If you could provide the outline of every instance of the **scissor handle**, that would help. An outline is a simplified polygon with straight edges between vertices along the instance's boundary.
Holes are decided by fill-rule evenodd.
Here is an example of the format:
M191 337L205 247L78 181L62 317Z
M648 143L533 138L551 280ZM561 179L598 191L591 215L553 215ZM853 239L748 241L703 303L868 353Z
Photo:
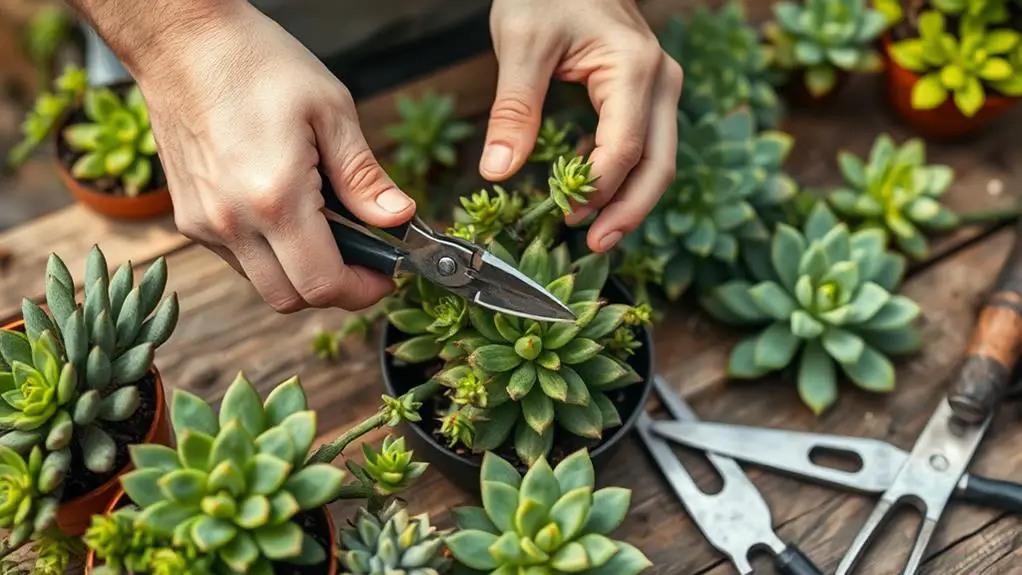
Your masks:
M948 401L957 419L970 424L979 423L987 417L1006 393L1012 380L1012 371L1022 352L1022 219L1016 229L1015 243L997 279L992 293L987 300L978 317L962 368L948 396Z
M1012 482L987 478L970 474L965 481L964 489L959 493L958 500L965 502L995 508L1017 514L1022 513L1022 485Z
M393 276L402 253L383 239L367 235L343 224L328 220L331 230L345 264L365 267L389 276ZM325 171L321 165L318 170L322 179L321 193L325 203L325 208L356 224L366 226L363 222L350 211L340 200ZM376 228L400 240L405 239L411 221L392 228Z
M793 544L787 544L783 551L774 557L774 562L779 572L783 575L823 575L823 573L798 547Z

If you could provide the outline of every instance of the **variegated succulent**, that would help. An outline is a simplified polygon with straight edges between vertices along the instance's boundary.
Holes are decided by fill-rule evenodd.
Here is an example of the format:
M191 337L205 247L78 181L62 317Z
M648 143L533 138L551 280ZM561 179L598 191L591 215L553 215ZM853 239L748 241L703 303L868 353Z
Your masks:
M679 63L685 71L685 84L679 107L696 121L705 113L725 115L744 104L751 108L758 128L777 128L784 114L783 105L775 89L783 80L783 76L771 70L769 50L759 42L758 31L749 23L742 1L731 0L715 12L698 5L688 17L676 16L669 20L660 36L660 41L665 51Z
M629 490L617 487L595 488L595 473L587 451L579 450L568 456L553 469L542 456L523 476L509 463L489 452L484 455L480 479L483 507L458 508L454 511L458 529L446 538L446 543L458 564L478 572L499 574L532 573L576 573L580 575L637 575L653 565L637 547L608 537L624 522L632 498Z
M529 245L519 261L495 243L491 249L570 306L578 318L576 323L543 322L509 316L469 305L468 311L470 326L449 340L441 354L447 364L433 379L454 390L465 387L466 378L483 384L485 400L476 402L481 411L474 419L475 432L471 448L478 453L499 447L511 438L518 457L529 465L550 452L556 432L565 432L596 440L601 439L604 430L621 424L620 416L606 392L642 381L632 367L609 352L606 347L632 308L624 304L608 304L599 297L610 272L607 254L589 254L571 264L564 244L549 252L538 238Z
M24 454L34 446L46 446L47 468L68 470L71 459L71 441L77 438L85 467L94 473L111 472L118 447L104 427L133 417L142 399L138 386L152 366L155 349L167 341L176 326L179 312L176 293L161 302L167 279L166 260L159 258L146 271L135 287L131 263L124 264L110 280L105 258L98 246L94 246L87 261L84 297L81 303L75 302L75 283L67 267L56 254L51 254L47 268L46 297L48 312L27 298L23 303L24 330L0 329L0 353L9 369L0 367L0 442ZM46 486L55 490L64 473L52 475L57 484Z
M326 561L326 551L293 520L301 511L315 510L339 496L345 472L327 463L308 463L308 455L316 433L316 414L308 408L305 393L296 377L279 384L263 402L250 382L240 373L227 391L217 415L205 400L179 389L174 391L170 416L175 431L177 450L154 444L131 446L131 456L135 469L121 477L125 493L141 510L135 522L157 537L170 538L175 546L192 545L202 554L214 557L216 573L273 573L273 562L312 566Z
M883 134L876 139L866 163L852 153L845 151L839 153L838 162L847 186L831 191L829 201L836 212L843 217L866 226L884 228L900 250L915 258L924 258L928 253L928 246L923 231L946 231L958 225L958 216L940 203L940 198L952 183L954 174L949 165L925 164L925 143L919 139L911 139L898 146L889 135Z
M429 517L424 514L412 517L401 503L393 501L378 514L371 513L364 508L360 509L353 526L340 532L341 575L443 575L449 572L452 562L444 553L444 538L449 531L440 531L430 523Z
M708 277L707 267L731 266L737 263L742 244L769 239L768 228L761 219L759 211L782 204L794 197L797 190L793 180L782 171L781 167L791 148L792 139L789 135L775 131L756 132L752 114L746 107L721 117L709 113L694 123L684 114L678 115L679 135L676 178L640 230L641 240L652 249L649 256L653 261L665 261L662 277L663 286L669 299L678 299L694 281ZM638 242L634 237L622 247L633 250Z
M802 231L782 223L777 227L765 264L754 281L734 280L716 288L706 296L706 307L722 320L767 328L742 340L730 353L728 373L733 378L756 378L788 367L797 357L797 387L802 400L816 413L821 413L837 400L838 368L861 389L887 393L895 387L895 370L887 355L911 353L921 348L923 338L913 323L920 313L918 305L903 295L894 295L905 270L905 258L887 251L884 230L866 229L851 233L822 202L811 213Z

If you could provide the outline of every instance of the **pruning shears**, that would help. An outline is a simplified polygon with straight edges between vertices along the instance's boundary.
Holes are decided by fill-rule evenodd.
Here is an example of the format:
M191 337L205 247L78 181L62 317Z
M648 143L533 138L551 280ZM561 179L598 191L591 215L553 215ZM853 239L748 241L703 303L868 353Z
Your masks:
M415 274L464 298L470 302L497 312L540 321L574 322L577 318L570 308L539 284L490 252L468 241L434 231L416 215L409 222L393 228L372 228L349 211L339 199L326 174L320 168L320 174L323 181L321 193L325 201L324 213L345 263L364 267L391 276L407 273Z

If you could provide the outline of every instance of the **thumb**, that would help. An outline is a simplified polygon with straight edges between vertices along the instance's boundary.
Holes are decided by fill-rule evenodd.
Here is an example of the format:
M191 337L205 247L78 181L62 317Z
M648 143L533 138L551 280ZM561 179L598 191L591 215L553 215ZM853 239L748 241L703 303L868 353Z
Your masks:
M543 103L549 86L554 67L553 63L544 61L523 47L512 47L499 52L499 70L495 101L490 113L485 146L480 163L480 174L489 181L501 181L511 176L524 164L533 149L541 121Z
M383 228L397 226L409 220L415 212L415 202L399 189L378 162L363 135L357 121L334 121L332 126L323 131L323 135L317 134L317 142L323 170L327 175L338 198L352 213L366 223Z

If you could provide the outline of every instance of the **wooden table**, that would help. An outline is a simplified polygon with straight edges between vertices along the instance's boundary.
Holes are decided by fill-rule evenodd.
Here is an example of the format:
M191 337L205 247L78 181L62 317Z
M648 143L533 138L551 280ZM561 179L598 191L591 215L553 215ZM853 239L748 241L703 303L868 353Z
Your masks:
M41 299L46 255L53 250L61 255L80 279L89 246L100 243L112 267L130 259L140 270L157 256L167 255L170 272L168 290L178 291L183 309L178 330L158 354L157 363L170 387L186 388L216 403L237 371L243 370L264 392L292 374L299 374L319 415L320 440L331 438L375 411L382 389L376 341L349 347L342 361L333 365L314 357L309 343L318 329L336 329L345 321L346 312L331 310L278 315L263 303L253 288L218 258L175 233L171 218L145 224L111 223L75 206L0 234L0 249L12 255L0 278L0 320L17 314L22 296ZM737 334L714 326L693 310L674 308L655 330L657 371L688 400L703 419L881 438L909 450L955 371L979 306L1012 242L1011 230L967 229L936 241L933 258L914 267L903 291L921 304L927 346L919 356L898 363L898 389L887 396L870 395L843 384L839 403L818 420L798 401L793 382L728 383L723 375L727 352ZM617 535L644 550L656 566L649 573L665 575L734 573L731 566L705 542L668 488L637 438L631 436L599 483L633 489L633 509ZM879 79L856 79L833 107L816 113L796 112L786 128L798 138L789 169L805 185L826 185L838 182L835 154L841 147L865 156L876 135L888 130L900 143L910 135L893 120L880 93ZM873 498L845 493L750 469L748 473L770 504L780 537L796 542L825 571L832 572L875 503ZM1022 571L1022 521L992 510L953 504L943 518L928 553L923 573L957 574L1008 573ZM1017 128L1022 115L1015 113L973 143L928 146L930 161L953 165L958 175L946 202L961 211L1008 205L1012 191L1022 187L1022 139ZM1022 457L1016 444L1018 407L1003 406L972 465L972 471L997 478L1020 478ZM456 85L461 113L485 112L493 89L494 58L486 55L402 89L415 92L431 86L450 92L452 77L470 77L474 81ZM476 503L430 470L408 494L412 512L428 512L443 526L451 525L450 507ZM898 573L910 546L917 519L909 515L888 526L886 538L858 572L876 574ZM379 128L393 120L393 93L361 104L363 124L376 148L386 145ZM702 484L711 487L716 480L699 459L687 458ZM342 523L354 511L351 505L337 505L333 512ZM764 574L773 570L762 556L754 562ZM376 430L368 439L376 445L389 430ZM359 457L357 448L345 455Z

